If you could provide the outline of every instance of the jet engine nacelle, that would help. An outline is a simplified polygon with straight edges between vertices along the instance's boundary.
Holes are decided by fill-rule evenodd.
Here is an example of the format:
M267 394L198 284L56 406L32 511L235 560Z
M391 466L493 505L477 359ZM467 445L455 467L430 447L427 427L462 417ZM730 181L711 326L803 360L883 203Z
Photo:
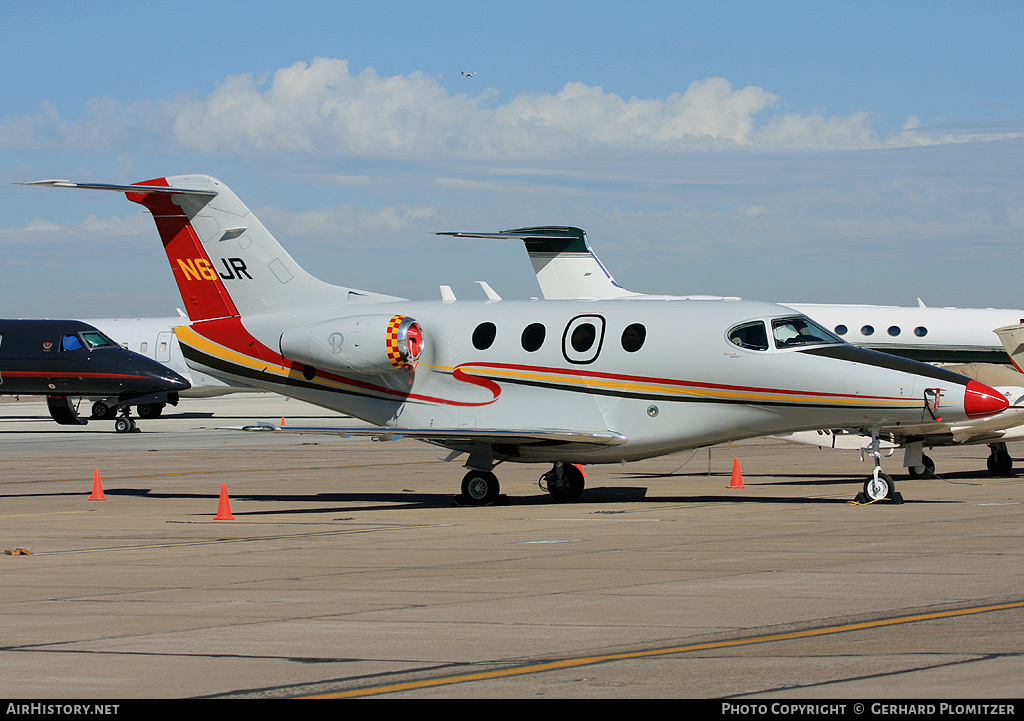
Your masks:
M365 315L339 318L285 331L280 338L281 352L286 358L304 363L315 368L347 373L386 375L401 369L414 369L419 360L423 347L423 336L419 325L414 319L401 315Z

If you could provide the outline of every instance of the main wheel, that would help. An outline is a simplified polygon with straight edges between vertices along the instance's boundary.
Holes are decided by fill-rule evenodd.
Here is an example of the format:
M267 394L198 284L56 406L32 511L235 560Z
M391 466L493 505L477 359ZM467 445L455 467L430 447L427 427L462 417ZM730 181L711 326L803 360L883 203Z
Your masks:
M585 487L585 481L582 473L575 465L563 464L563 478L559 478L555 470L549 471L544 477L547 489L553 499L559 502L569 502L578 499Z
M155 403L153 404L141 404L137 406L138 415L142 418L154 418L160 416L164 408L164 403Z
M885 473L880 472L876 478L874 475L865 482L864 489L864 495L871 501L878 501L890 497L892 493L893 485L892 479Z
M935 463L927 454L922 456L923 465L919 466L908 466L908 472L913 479L929 478L934 476Z
M116 413L116 407L112 407L101 401L96 401L91 408L91 417L95 419L104 419L113 418Z
M987 466L990 473L996 476L1006 476L1011 473L1013 465L1013 460L1009 453L1005 451L993 451L987 459Z
M494 502L498 497L500 488L498 480L493 473L473 470L467 473L462 482L462 495L475 505L484 505Z

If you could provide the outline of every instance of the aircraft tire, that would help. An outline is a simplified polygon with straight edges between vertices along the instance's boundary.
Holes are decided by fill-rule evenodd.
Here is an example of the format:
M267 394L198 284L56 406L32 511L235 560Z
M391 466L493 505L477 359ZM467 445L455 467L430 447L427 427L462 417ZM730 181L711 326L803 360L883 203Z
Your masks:
M116 407L112 407L101 401L96 401L91 408L91 417L98 420L113 418L116 413Z
M127 433L133 431L134 424L130 418L125 417L121 417L116 419L114 424L115 432L120 433Z
M864 485L863 492L869 501L879 501L891 497L893 490L893 483L891 478L883 472L878 474L877 481L874 476L868 478Z
M493 473L473 470L466 474L462 482L462 495L471 505L485 505L493 502L498 498L500 490L498 479Z
M153 418L158 417L162 414L165 404L161 403L155 403L151 404L141 404L136 407L139 417L144 418Z
M545 474L545 483L548 491L554 500L561 502L569 502L577 500L584 490L585 482L582 472L574 465L570 464L563 464L564 478L559 480L555 471L553 470Z
M991 453L987 460L987 467L990 473L995 476L1006 476L1011 473L1013 466L1013 460L1009 453L1004 451L996 451Z
M917 479L934 477L934 473L935 465L933 460L927 455L922 456L923 465L919 466L911 466L907 469L911 478Z

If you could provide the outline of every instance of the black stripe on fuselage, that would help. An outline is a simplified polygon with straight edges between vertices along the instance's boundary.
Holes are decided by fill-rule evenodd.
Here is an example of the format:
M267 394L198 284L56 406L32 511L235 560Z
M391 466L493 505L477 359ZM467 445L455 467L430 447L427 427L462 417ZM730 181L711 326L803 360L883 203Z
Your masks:
M346 389L336 388L291 377L283 378L244 367L205 353L183 342L179 342L180 347L185 358L215 370L267 384L288 387L297 387L314 390L332 392L340 395L361 397L381 401L403 402L407 399L402 397L390 398L383 398L379 395Z
M847 361L936 379L945 382L966 386L970 379L947 370L899 356L857 347L847 344L835 344L799 350L795 352Z

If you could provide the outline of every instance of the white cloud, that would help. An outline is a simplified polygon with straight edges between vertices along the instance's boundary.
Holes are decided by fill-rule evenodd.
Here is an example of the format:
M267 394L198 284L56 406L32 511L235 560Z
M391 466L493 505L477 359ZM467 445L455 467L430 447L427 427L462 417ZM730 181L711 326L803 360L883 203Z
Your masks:
M874 116L865 110L844 116L780 112L781 98L759 87L734 88L728 80L719 77L700 80L665 98L625 99L596 86L570 81L557 94L519 95L499 104L492 89L475 96L450 93L433 77L421 72L385 77L369 68L353 76L345 59L318 58L309 63L298 62L262 80L246 74L227 77L208 96L142 100L124 105L105 98L92 101L81 118L66 119L50 104L30 116L5 116L0 124L0 148L69 150L99 152L173 152L226 157L300 156L423 159L525 160L617 150L654 149L668 153L707 150L803 151L900 147L1012 137L1019 127L926 129L912 117L898 133L882 138L873 129Z

